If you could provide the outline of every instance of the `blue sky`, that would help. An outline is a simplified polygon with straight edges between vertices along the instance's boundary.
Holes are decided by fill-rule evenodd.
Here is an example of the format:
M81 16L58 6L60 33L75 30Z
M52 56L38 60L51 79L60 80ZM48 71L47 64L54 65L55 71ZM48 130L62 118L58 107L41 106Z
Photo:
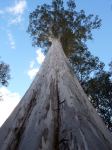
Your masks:
M26 31L28 26L29 18L29 13L33 11L36 7L38 4L47 3L51 2L51 0L1 0L0 3L0 53L1 59L10 65L11 73L11 80L10 80L8 88L2 87L0 88L0 92L2 93L4 101L0 102L0 119L2 116L3 112L5 117L0 121L3 122L4 118L8 116L6 115L9 114L13 108L24 94L27 89L32 81L34 74L39 70L39 66L40 66L44 58L43 54L41 53L41 49L32 47L32 41L29 35ZM94 39L92 41L88 41L87 43L89 48L92 53L93 54L99 57L100 57L101 62L102 60L106 65L106 69L107 67L109 62L111 61L112 57L112 0L104 0L100 1L96 0L76 0L77 8L78 10L83 9L85 10L87 14L92 14L99 15L99 16L102 20L102 25L100 30L93 31L93 35ZM6 110L10 110L8 111L6 113Z

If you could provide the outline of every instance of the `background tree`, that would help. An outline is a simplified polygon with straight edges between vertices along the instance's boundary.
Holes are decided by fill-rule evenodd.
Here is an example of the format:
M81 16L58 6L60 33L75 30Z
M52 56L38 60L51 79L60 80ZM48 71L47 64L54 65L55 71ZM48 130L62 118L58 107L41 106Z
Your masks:
M94 57L86 47L82 50L78 50L70 56L70 61L72 65L73 70L80 82L82 86L89 98L91 102L96 109L98 113L103 119L104 122L110 131L112 131L112 89L111 70L111 63L109 64L110 68L110 72L104 71L104 63L101 62L98 57Z
M92 78L87 82L86 81L85 88L86 86L85 90L87 94L90 98L90 100L93 105L96 109L98 113L103 119L106 125L111 132L112 130L112 82L110 78L111 77L110 73L105 71L100 71L102 72L99 72Z
M7 86L8 84L8 82L10 78L10 72L9 65L5 63L2 61L0 61L0 86ZM0 100L2 100L2 95L0 92Z
M81 50L83 49L78 49L73 53L72 54L69 58L70 61L74 72L74 74L76 74L82 86L84 86L84 85L87 81L91 79L91 77L95 75L98 72L102 70L103 70L104 66L104 63L100 61L98 57L93 56L89 50L88 50L86 46L85 49Z
M8 84L9 78L10 80L10 76L9 71L10 73L9 65L5 63L2 61L0 61L0 84L3 85L7 86Z

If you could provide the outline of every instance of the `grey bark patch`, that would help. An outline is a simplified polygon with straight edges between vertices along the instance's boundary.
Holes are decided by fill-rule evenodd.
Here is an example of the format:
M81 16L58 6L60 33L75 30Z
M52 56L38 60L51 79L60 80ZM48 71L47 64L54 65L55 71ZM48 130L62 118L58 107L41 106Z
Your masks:
M26 123L30 115L32 110L33 110L33 108L36 103L36 92L35 94L33 90L33 93L32 98L30 102L27 106L26 111L23 117L19 118L18 122L17 123L17 127L15 127L12 131L13 136L12 141L8 144L7 148L8 146L8 149L13 150L17 150L20 142L21 140L21 136L23 135Z

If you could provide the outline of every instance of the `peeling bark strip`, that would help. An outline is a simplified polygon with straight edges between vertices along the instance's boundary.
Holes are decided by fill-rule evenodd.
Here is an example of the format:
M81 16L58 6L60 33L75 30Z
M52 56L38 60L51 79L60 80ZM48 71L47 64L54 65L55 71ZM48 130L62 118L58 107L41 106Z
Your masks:
M77 79L73 75L68 61L63 51L61 44L58 39L53 39L52 42L52 46L51 46L44 62L33 82L21 101L15 109L7 120L0 129L0 150L112 150L112 136L106 128L102 121L99 117L87 98Z
M54 128L54 137L53 135L54 139L54 147L53 145L54 149L55 150L59 150L59 121L60 113L59 100L60 102L59 98L58 83L58 81L52 81L51 84L51 92L52 98L51 96L52 100L51 101L53 114Z

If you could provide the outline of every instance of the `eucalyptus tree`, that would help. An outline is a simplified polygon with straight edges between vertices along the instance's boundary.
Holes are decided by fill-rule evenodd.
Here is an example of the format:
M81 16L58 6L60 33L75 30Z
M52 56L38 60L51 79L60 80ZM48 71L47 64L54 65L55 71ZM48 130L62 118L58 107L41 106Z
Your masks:
M12 114L0 129L0 150L7 150L9 149L14 150L60 150L85 150L89 149L94 150L112 150L112 138L108 131L105 127L102 121L98 116L96 112L88 100L76 77L74 78L73 72L70 68L70 65L66 55L69 56L73 50L79 47L83 48L85 40L92 38L91 29L99 28L100 21L96 16L94 19L92 15L86 16L84 11L76 12L75 9L76 6L73 0L68 0L66 8L62 0L54 0L51 5L45 5L37 6L36 10L31 13L30 15L28 31L31 35L33 39L33 45L37 45L46 49L49 48L46 58L34 80L30 87Z

